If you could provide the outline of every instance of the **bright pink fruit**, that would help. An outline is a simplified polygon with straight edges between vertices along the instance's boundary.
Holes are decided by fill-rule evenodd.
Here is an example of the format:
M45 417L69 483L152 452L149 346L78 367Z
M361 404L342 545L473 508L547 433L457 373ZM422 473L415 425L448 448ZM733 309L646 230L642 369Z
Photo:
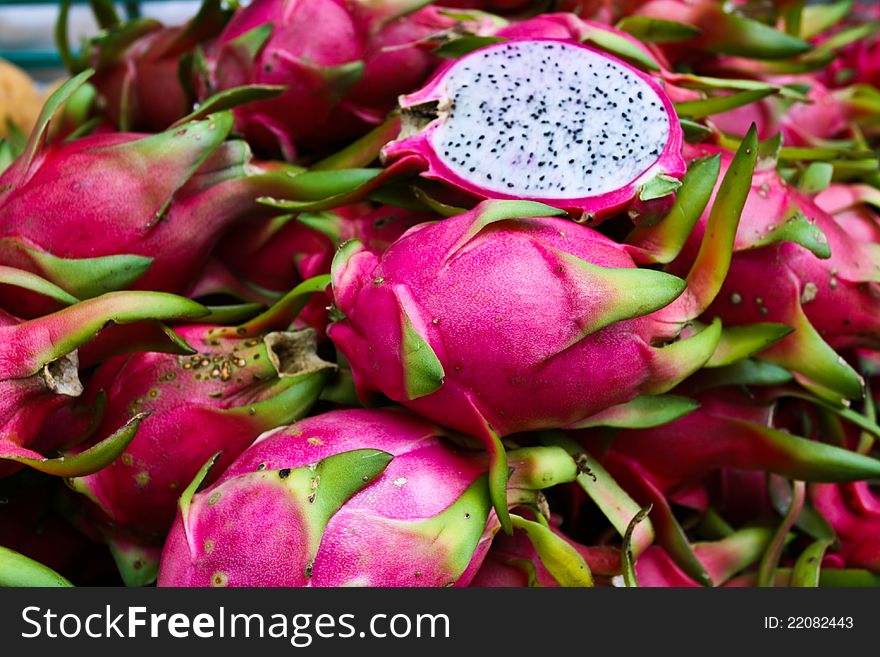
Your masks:
M276 211L259 207L255 199L270 192L272 183L286 177L282 174L259 175L244 141L223 142L232 126L232 115L222 113L151 136L128 133L102 134L40 148L31 159L25 155L14 162L0 179L0 262L35 272L82 299L110 290L128 287L186 293L194 285L216 242L236 221L273 215ZM51 310L44 301L20 293L0 295L1 305L22 316L34 316Z
M65 442L58 435L37 444L38 435L47 418L52 412L80 395L83 390L78 374L79 362L77 348L92 340L98 332L111 323L127 324L144 320L202 316L207 312L205 308L189 300L161 293L143 292L108 293L46 316L23 322L0 310L0 334L5 347L0 363L0 476L13 472L24 464L50 473L71 476L92 472L105 464L92 453L79 458L48 460L39 452L52 453ZM126 425L132 414L122 420L121 425Z
M713 585L718 586L724 585L734 577L760 560L767 548L772 537L772 530L763 527L744 528L716 541L698 542L693 545L693 552L705 569ZM700 585L686 574L672 559L668 553L658 546L651 546L636 560L635 571L638 584L643 587L697 587Z
M324 122L336 102L356 81L362 71L363 45L353 18L342 0L258 0L236 12L208 54L210 89L206 95L229 88L250 84L285 85L285 93L274 99L249 104L235 110L236 128L261 151L275 153L280 148L290 160L296 157L296 141L306 137Z
M556 210L530 202L490 201L463 215L410 229L381 256L352 242L342 248L333 265L333 291L336 305L345 318L330 327L328 334L351 363L358 389L365 395L376 390L436 421L480 437L492 431L500 435L569 425L643 393L667 388L702 364L697 335L692 353L655 347L679 335L683 326L671 318L680 315L678 305L654 314L681 294L685 282L660 272L637 269L625 248L591 229L553 216Z
M208 54L207 94L245 84L285 85L287 89L281 96L236 109L236 126L260 152L281 153L289 160L295 159L299 150L319 150L358 136L384 120L396 103L398 95L415 89L442 60L431 52L437 40L462 32L479 32L494 23L485 19L467 20L448 15L439 7L425 7L415 11L413 2L367 2L360 0L257 0L237 12Z
M840 49L835 51L835 57L821 73L822 80L831 87L839 87L856 84L865 84L880 88L880 41L874 31L865 37L857 40ZM871 2L857 2L845 20L837 27L859 27L880 19L880 6ZM825 40L817 38L817 44Z
M809 197L781 179L775 168L767 167L755 173L736 237L734 257L723 287L708 313L731 325L777 322L795 328L794 332L759 356L793 370L813 381L849 397L858 398L862 393L858 376L833 350L876 346L880 337L880 247L853 234ZM706 217L705 212L692 234L674 271L683 271L696 253ZM714 147L699 147L698 153L718 152ZM729 154L722 151L722 168L727 166Z
M810 487L810 498L816 508L825 518L836 532L839 543L839 550L835 552L841 557L847 567L868 569L874 572L880 572L880 499L865 480L844 485L818 484Z
M262 432L298 419L313 405L327 378L331 366L314 355L314 333L310 331L270 333L253 337L236 335L234 329L200 325L177 328L176 333L198 352L191 355L140 353L114 358L100 365L87 386L84 401L91 402L103 395L107 407L90 441L102 440L135 413L149 413L123 455L100 472L70 481L73 488L87 496L100 510L103 521L147 543L161 544L173 521L178 497L206 460L219 451L218 473L236 458Z
M93 53L93 65L96 69L96 74L92 81L105 100L108 118L123 131L132 130L148 132L156 132L164 130L191 111L191 101L180 83L178 75L180 56L195 46L184 41L184 27L164 28L157 24L154 29L136 40L122 52L114 52L111 44L112 56L107 56L99 46Z
M761 100L724 113L713 115L712 122L720 129L735 135L743 135L752 123L757 124L759 139L767 139L781 131L785 146L821 146L824 141L850 137L850 126L853 110L839 95L815 80L810 80L810 89L807 93L808 102L791 102L772 97ZM788 76L784 78L772 78L768 81L780 84L802 84L804 80Z
M481 48L443 66L421 90L401 98L403 122L399 138L382 149L385 162L414 157L422 163L425 177L436 179L477 198L525 199L541 201L579 215L600 218L627 206L644 193L645 185L682 177L685 167L681 155L682 131L670 101L656 80L614 57L568 39L515 39ZM570 30L563 22L551 26L562 34ZM534 28L542 34L549 28L542 24Z
M361 133L367 127L381 123L396 106L400 95L417 89L444 60L432 51L437 45L453 38L470 34L483 35L492 33L497 28L498 18L451 11L445 7L433 5L427 6L410 13L405 0L395 9L394 3L388 3L384 11L373 3L355 0L349 4L364 41L364 62L363 75L341 101L329 127L338 131L340 121L343 125L362 122ZM382 13L391 15L390 19Z
M439 586L468 584L481 562L498 527L489 502L483 454L454 447L442 439L442 430L400 409L335 411L311 417L263 436L231 465L215 484L193 495L197 481L181 498L180 513L165 546L159 576L159 586ZM530 469L515 465L511 486ZM576 474L572 460L559 450L571 469L568 481Z

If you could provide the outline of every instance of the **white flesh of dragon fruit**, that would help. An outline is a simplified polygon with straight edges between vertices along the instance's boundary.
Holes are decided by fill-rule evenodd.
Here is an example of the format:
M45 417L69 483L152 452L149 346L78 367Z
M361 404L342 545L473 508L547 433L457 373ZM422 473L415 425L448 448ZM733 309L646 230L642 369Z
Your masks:
M416 153L427 161L426 177L438 178L480 197L532 199L594 216L613 212L635 199L644 184L660 175L679 178L685 169L681 154L681 129L668 98L653 79L612 57L570 40L514 40L477 50L440 71L424 89L401 99L405 117L400 139L385 147L385 161Z

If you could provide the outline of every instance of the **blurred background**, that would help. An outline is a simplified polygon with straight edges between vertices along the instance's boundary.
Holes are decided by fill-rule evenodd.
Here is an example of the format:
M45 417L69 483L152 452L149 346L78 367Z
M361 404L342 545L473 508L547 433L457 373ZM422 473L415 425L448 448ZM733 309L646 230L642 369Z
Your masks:
M0 0L0 59L5 59L28 71L37 81L48 82L65 74L54 43L54 29L59 10L59 0ZM126 0L115 4L120 15L153 17L169 25L183 22L194 14L200 4L199 0ZM73 0L69 25L70 41L72 45L78 44L82 38L96 34L99 30L89 6L88 0Z

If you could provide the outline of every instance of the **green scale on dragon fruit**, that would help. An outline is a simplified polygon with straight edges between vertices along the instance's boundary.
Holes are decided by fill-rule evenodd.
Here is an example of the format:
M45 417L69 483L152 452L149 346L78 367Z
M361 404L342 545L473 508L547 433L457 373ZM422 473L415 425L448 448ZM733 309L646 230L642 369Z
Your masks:
M466 586L474 576L500 526L488 497L485 452L461 448L443 438L449 433L401 408L331 411L263 435L226 470L216 483L195 494L199 477L181 497L179 515L164 547L158 580L159 586ZM512 452L506 506L535 504L541 488L572 481L578 474L574 460L561 448L526 448ZM590 571L579 555L567 546L557 542L554 554L567 556L569 577L587 583Z

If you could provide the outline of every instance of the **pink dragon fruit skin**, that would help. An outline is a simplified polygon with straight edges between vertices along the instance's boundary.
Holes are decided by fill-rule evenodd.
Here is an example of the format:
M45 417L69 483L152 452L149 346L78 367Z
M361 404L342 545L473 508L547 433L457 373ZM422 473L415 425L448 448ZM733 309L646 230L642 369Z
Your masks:
M342 247L335 258L331 274L334 302L343 319L330 325L328 335L349 363L361 397L377 391L426 417L481 439L490 451L493 497L498 511L506 472L500 435L575 425L602 411L644 395L664 393L704 364L721 338L718 322L695 333L685 325L709 303L720 280L715 274L703 279L704 270L725 267L724 261L701 261L688 276L697 287L662 272L636 268L627 245L620 245L589 228L560 218L561 211L531 201L485 201L466 214L410 229L380 257L352 241ZM737 220L726 211L721 216Z
M841 50L836 51L834 60L822 70L820 75L825 84L834 88L855 84L865 84L880 88L880 41L874 33L847 45ZM856 2L845 21L844 26L858 26L880 19L880 9L875 2ZM825 39L817 39L817 44Z
M747 568L757 563L766 550L772 536L772 530L762 527L742 529L720 540L695 543L693 547L695 556L703 564L714 586L735 585L733 578ZM642 587L699 587L700 585L685 573L660 546L650 546L638 559L635 564L635 572L638 585Z
M300 150L321 150L358 137L383 120L393 110L398 96L417 87L442 60L430 51L436 39L448 33L489 31L495 23L491 19L478 17L468 21L448 14L440 7L423 7L425 3L406 0L378 3L361 0L260 0L238 11L208 54L210 88L220 90L243 84L280 84L288 87L283 96L236 109L236 126L260 152L282 153L287 160L294 160ZM313 30L316 23L324 26L320 32ZM260 32L271 25L271 33Z
M399 409L332 411L264 435L232 464L214 485L181 502L181 511L164 548L158 583L162 586L340 586L439 586L468 583L460 578L472 560L481 561L489 543L480 539L492 524L485 490L482 462L441 442L438 428ZM348 481L338 469L334 478L320 466L341 458L350 460ZM334 501L318 521L321 498ZM284 485L302 479L305 485Z
M349 6L364 42L364 62L363 75L340 102L329 122L334 132L349 124L357 131L349 133L352 138L371 126L381 123L396 106L399 96L417 89L445 60L430 51L438 44L456 36L467 34L488 35L495 31L500 21L494 17L451 12L446 7L431 5L410 12L412 6L425 3L405 0L389 4L384 8L359 0L354 0ZM388 12L402 14L389 20L380 14Z
M157 289L180 288L198 265L198 253L211 247L210 237L202 247L203 235L212 235L199 220L187 230L178 220L169 231L169 219L184 210L179 204L163 217L172 197L224 138L232 122L209 120L180 130L178 135L167 134L143 139L127 134L100 135L42 149L24 172L14 162L0 180L0 261L53 278L67 278L55 281L78 296L92 296L73 277L51 271L58 258L82 259L121 254L135 256L128 268L128 278L138 279L147 265L151 271L142 282ZM44 312L45 307L19 295L5 294L2 304L17 313L30 316ZM153 267L148 257L159 258L158 267Z
M278 332L256 337L238 337L218 327L198 325L178 328L176 333L199 352L192 355L141 353L117 357L101 364L88 384L84 400L89 401L102 394L106 400L106 410L90 441L99 440L110 434L133 413L149 413L122 457L95 474L71 480L71 486L97 504L104 521L150 544L161 544L174 519L177 498L207 459L219 451L218 472L232 461L262 432L297 419L316 401L331 366L314 355L314 334L309 330L298 333ZM298 352L298 360L283 354Z
M207 310L200 305L182 298L160 293L125 292L107 294L75 305L47 316L23 322L0 310L0 327L6 347L0 363L0 416L3 422L0 437L0 476L16 471L24 464L55 474L71 475L94 471L70 457L64 465L48 460L34 449L41 427L52 412L81 394L83 390L78 374L79 359L76 349L95 337L109 323L125 324L145 320L203 316ZM61 443L39 445L47 452L54 451Z
M593 220L608 216L630 204L651 180L681 178L686 168L681 157L682 132L671 103L659 84L651 77L612 56L590 48L569 37L578 18L565 15L534 19L532 28L505 27L517 36L521 31L569 38L517 37L475 51L441 67L421 90L400 98L403 121L400 137L383 148L382 159L388 163L408 158L420 160L424 177L439 180L476 198L524 199L540 201ZM486 99L477 104L485 91L481 85L484 68L487 81L506 76L503 61L535 61L543 55L541 49L552 51L544 65L573 70L595 66L607 78L613 77L612 90L624 89L614 100L590 109L597 112L624 105L623 113L603 115L607 127L612 118L626 123L586 133L582 127L557 136L552 125L535 113L534 102L545 102L545 106L583 103L577 90L572 98L548 96L546 100L535 101L545 90L536 88L530 100L524 97L531 89L511 77L511 89L501 88L505 104ZM558 95L560 86L575 91L583 81L562 76L554 92ZM485 125L498 127L494 139L484 142ZM616 143L616 154L598 152L608 143ZM603 171L621 171L622 179L611 179ZM591 93L610 97L602 88L590 87ZM634 118L627 112L640 107L644 114ZM533 74L514 69L513 75L527 78ZM634 134L642 136L650 144L638 144ZM567 162L560 174L554 172ZM604 162L605 155L615 163ZM636 158L629 166L627 158Z
M767 98L724 113L713 115L712 122L720 129L736 135L744 135L751 123L757 123L759 139L767 139L781 131L785 146L821 146L824 141L850 136L849 123L852 111L840 97L818 81L809 79L810 88L807 94L808 102L798 102L786 108L776 98ZM791 76L773 77L767 80L780 85L786 84L803 83L802 79Z
M185 293L193 286L219 238L238 220L274 215L274 210L260 209L255 200L270 191L271 181L285 177L281 174L258 174L245 142L223 142L233 123L227 112L149 137L126 132L96 135L39 149L33 159L19 158L0 179L0 262L38 273L81 299L110 290L127 287ZM0 304L21 316L35 316L52 310L43 299L21 294L2 294Z
M485 435L487 423L498 435L568 425L659 385L665 374L660 351L650 346L653 336L669 339L681 328L647 312L592 333L589 328L601 310L580 305L603 287L571 266L576 262L639 274L621 246L585 227L552 217L515 219L506 202L485 202L472 212L434 224L424 224L410 230L381 256L354 248L340 252L333 269L333 290L336 306L347 318L332 325L327 333L351 363L357 385L364 395L377 390L427 417L472 435ZM653 273L645 274L645 284L658 286L653 305L663 307L682 291L674 279L662 276L648 282ZM605 382L585 389L577 372L589 371L591 380ZM542 206L523 202L520 211L540 214ZM534 272L547 270L547 277L536 277Z
M814 197L814 203L833 216L836 223L840 225L847 235L851 236L855 241L872 244L880 244L880 214L875 207L880 200L877 190L869 185L840 183L831 185Z

